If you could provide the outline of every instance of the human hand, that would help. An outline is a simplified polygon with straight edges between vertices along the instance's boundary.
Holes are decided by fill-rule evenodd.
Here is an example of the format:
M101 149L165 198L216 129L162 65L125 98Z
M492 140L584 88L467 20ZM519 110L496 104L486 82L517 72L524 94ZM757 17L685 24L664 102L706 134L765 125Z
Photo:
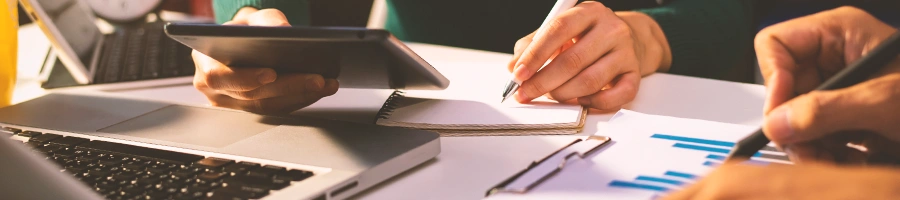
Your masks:
M285 114L307 106L326 96L334 95L338 88L338 82L333 79L325 79L319 74L277 74L272 68L235 68L229 67L197 51L193 51L192 56L197 68L193 82L196 89L203 93L214 106L225 107L263 114ZM280 11L273 9L258 10L249 6L240 10L231 21L223 24L230 25L283 26L289 26L287 19Z
M724 164L701 180L692 185L664 197L668 200L693 199L833 199L896 199L900 193L900 171L892 168L838 166L822 164L808 163L801 165L789 165L771 164L767 166L762 166L746 164Z
M666 71L671 63L671 54L666 40L661 29L651 17L637 12L614 12L599 2L588 1L579 4L556 17L545 27L519 40L515 45L514 56L508 67L520 87L515 97L518 102L525 103L543 95L561 102L577 103L601 110L615 110L634 99L642 76L658 71ZM552 60L544 67L547 60Z
M900 60L895 60L874 79L843 89L828 91L810 91L879 44L897 30L881 22L864 11L853 7L842 7L774 25L761 31L756 38L755 43L759 64L768 89L765 109L766 115L764 129L767 137L787 151L794 162L803 162L812 160L845 163L897 162L900 155L900 124L896 120L900 118Z

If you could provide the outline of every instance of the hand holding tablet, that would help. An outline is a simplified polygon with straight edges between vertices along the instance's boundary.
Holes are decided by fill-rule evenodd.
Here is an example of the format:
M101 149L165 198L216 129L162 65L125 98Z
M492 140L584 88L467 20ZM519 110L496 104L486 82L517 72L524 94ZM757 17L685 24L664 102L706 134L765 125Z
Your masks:
M280 11L272 9L257 10L252 8L244 8L236 15L233 21L220 25L198 24L170 24L166 26L166 33L174 39L194 49L193 57L198 66L194 81L195 87L206 95L213 105L267 114L284 114L305 107L326 96L334 94L338 87L395 89L445 89L450 82L432 67L386 31L357 28L331 28L289 27L286 19Z

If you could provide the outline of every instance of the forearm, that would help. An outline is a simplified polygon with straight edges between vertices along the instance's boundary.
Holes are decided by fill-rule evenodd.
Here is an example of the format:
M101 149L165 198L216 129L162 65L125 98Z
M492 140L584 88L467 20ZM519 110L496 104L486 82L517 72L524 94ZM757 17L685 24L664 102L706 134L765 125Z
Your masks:
M747 64L751 59L753 29L752 18L752 1L736 0L676 0L662 6L653 8L635 10L652 18L661 29L671 52L671 67L667 73L680 74L708 78L727 79L736 78L735 73L739 74L742 70L749 71L751 66Z
M628 24L632 31L632 37L634 37L636 54L639 59L641 74L646 75L656 72L666 72L670 68L672 61L672 55L666 38L661 28L652 18L645 14L638 12L615 12L619 17Z

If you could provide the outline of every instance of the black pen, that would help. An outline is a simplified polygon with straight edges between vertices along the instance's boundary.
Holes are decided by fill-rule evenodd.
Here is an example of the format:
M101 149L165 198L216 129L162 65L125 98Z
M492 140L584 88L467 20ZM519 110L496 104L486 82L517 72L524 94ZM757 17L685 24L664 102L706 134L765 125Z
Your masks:
M878 72L896 57L900 52L900 31L897 31L868 53L835 75L824 82L814 90L831 90L845 88L862 82L869 79L873 75ZM766 146L770 141L765 135L761 128L754 133L744 138L735 144L734 148L728 156L728 160L739 158L750 158L762 148Z

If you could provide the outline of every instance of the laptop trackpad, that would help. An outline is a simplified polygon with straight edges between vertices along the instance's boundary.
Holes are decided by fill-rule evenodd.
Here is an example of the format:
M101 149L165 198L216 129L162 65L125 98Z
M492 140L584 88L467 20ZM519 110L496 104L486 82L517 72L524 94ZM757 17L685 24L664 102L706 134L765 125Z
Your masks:
M97 132L108 133L187 144L216 148L222 148L229 145L277 126L277 124L269 124L259 123L262 116L241 112L175 105L171 105L102 129Z

